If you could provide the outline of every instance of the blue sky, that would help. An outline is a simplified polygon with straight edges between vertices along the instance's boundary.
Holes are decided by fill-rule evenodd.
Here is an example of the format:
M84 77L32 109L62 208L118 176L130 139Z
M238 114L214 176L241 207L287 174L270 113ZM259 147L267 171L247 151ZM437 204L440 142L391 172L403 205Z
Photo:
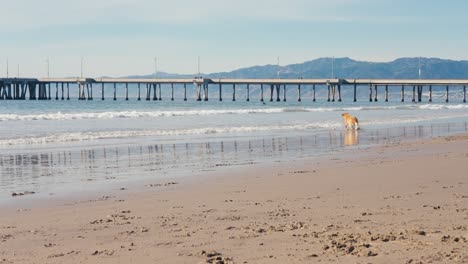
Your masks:
M197 56L201 57L201 72L224 71L254 65L275 64L278 56L282 65L301 62L321 57L349 57L360 60L389 61L399 57L415 57L422 56L466 60L468 56L468 19L465 14L468 9L468 1L456 0L447 1L385 0L257 0L199 0L195 1L183 0L82 0L78 1L62 0L15 0L2 2L2 14L0 18L0 77L5 75L7 58L10 66L10 76L17 76L17 66L20 65L20 76L42 77L46 75L46 58L50 58L50 73L52 77L77 76L80 72L80 57L84 57L85 75L92 77L105 75L118 76L137 74L148 74L154 71L154 57L158 56L158 68L165 72L192 73L197 72Z

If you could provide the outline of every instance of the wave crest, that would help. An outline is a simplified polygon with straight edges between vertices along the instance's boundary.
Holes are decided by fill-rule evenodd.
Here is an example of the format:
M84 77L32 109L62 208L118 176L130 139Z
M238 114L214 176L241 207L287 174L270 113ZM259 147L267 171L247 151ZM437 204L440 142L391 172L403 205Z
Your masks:
M130 138L141 137L151 137L176 136L193 135L216 134L245 133L251 133L269 131L291 130L326 129L334 129L340 126L341 123L325 122L320 123L295 124L277 125L229 127L213 127L186 129L150 130L107 131L87 132L79 132L52 134L45 136L21 138L7 139L0 140L0 145L16 145L37 144L73 142L84 141L108 139Z
M60 120L95 119L141 118L171 117L178 116L198 116L250 114L269 114L280 113L303 112L329 112L352 111L398 110L419 110L468 109L468 104L447 105L443 104L414 104L412 105L400 105L378 106L354 106L332 107L289 107L267 108L233 109L180 110L164 110L146 111L142 110L122 111L91 112L75 113L64 113L60 112L39 114L0 114L0 122L13 121Z

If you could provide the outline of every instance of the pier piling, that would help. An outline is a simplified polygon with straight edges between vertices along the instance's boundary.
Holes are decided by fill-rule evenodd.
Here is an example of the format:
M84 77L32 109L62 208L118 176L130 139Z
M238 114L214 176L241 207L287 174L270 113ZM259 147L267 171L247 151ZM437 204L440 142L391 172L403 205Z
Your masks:
M286 102L286 84L284 84L283 89L283 101Z
M341 102L342 101L341 94L341 84L338 84L338 102Z
M86 88L86 92L87 98L89 101L91 97L90 96L90 88L88 83L85 84ZM84 99L86 99L85 97Z
M298 102L301 102L301 84L298 84Z
M418 99L420 103L422 100L422 96L424 88L424 87L422 84L420 87L419 99Z
M209 92L208 87L208 83L206 83L202 86L204 86L204 94L203 98L204 96L204 101L208 101L209 100L208 95L208 90Z
M61 86L61 100L64 100L64 84L62 81Z
M125 100L128 101L129 100L128 95L128 83L125 83L126 95Z
M30 83L31 84L28 84L29 94L29 98L30 100L34 100L38 99L36 97L36 83ZM1 100L1 96L0 94L0 98ZM0 90L1 92L1 88Z
M466 85L464 85L463 88L463 103L466 103Z
M378 102L378 85L376 85L374 86L375 90L375 93L374 102Z
M247 95L246 93L247 96L246 101L249 102L250 100L250 86L248 83L247 85L246 91Z
M449 87L447 84L446 89L446 101L448 104L449 100Z
M0 96L1 100L6 100L6 88L7 90L6 85L7 84L0 86L1 87L1 91Z
M281 86L282 85L278 84L276 86L276 94L277 96L276 101L278 102L282 101L280 99L280 92Z
M82 97L81 93L82 95L81 88L81 83L79 83L77 84L78 92L78 100L83 100L81 99ZM42 90L41 87L43 85L40 85L40 87L39 94L41 95ZM40 95L39 98L41 101L41 97Z
M11 92L11 88L12 84L7 84L6 99L6 100L10 100L12 99ZM47 95L46 98L47 100Z
M150 96L150 91L151 91L150 87L148 83L145 83L146 88L145 93L145 100L148 101L151 99Z
M353 101L356 102L357 100L357 87L356 80L354 80L354 89L353 93L354 91L354 96Z
M220 82L219 87L219 101L222 101L222 85Z
M270 85L270 102L273 102L273 99L274 95L273 97L274 91L274 85Z
M171 83L171 101L174 101L174 83Z
M114 83L114 88L113 86L114 89L113 100L116 101L116 83Z
M69 83L67 83L67 100L70 100L69 91Z
M388 102L388 85L386 85L385 88L385 102Z
M412 100L412 102L415 102L415 90L416 86L413 85Z
M233 98L232 96L232 101L236 101L236 88L235 84L233 84L233 89L232 94Z
M23 83L22 85L21 83L21 88L22 86L21 90L22 94L21 95L21 100L25 100L26 98L27 89L28 85L27 83ZM62 85L63 87L63 82Z
M145 100L147 101L151 100L150 96L151 88L149 84L148 83L144 84L146 85L146 93Z
M161 92L162 94L161 89L161 83L158 83L159 93L158 91L159 95L159 99L157 100L161 101L162 99Z
M405 86L403 85L402 84L401 91L401 102L404 102L404 90Z
M153 89L153 101L154 101L158 100L157 95L157 85L155 82L153 85L152 83Z
M89 96L88 100L93 100L93 84L91 83L89 84L90 88L90 98Z
M330 102L331 101L330 96L330 91L331 93L330 88L330 84L327 84L328 93L328 97L327 101Z
M104 100L105 99L104 90L104 83L102 83L101 86L101 100Z
M141 99L141 92L140 83L137 84L138 92L138 96L137 100L140 101Z
M58 83L56 83L56 94L55 99L58 100L59 99L58 94Z
M197 97L196 101L201 101L201 84L198 84L197 82L196 87L196 95Z
M186 83L184 83L184 101L187 101L187 92Z
M316 100L316 86L317 85L313 84L313 102L317 101Z
M47 91L47 84L43 84L42 91L43 92L42 96L42 100L48 100Z
M26 94L28 90L29 85L28 83L24 83L23 86L23 90L24 88L22 96L22 100L26 100ZM63 82L62 85L63 87Z
M429 102L432 102L432 85L430 85L429 88Z
M263 84L261 84L260 87L261 90L260 99L261 102L264 102L264 95Z
M369 86L369 101L372 102L373 101L372 98L373 88L371 83Z
M331 85L332 100L332 102L335 102L335 94L336 86L335 85Z

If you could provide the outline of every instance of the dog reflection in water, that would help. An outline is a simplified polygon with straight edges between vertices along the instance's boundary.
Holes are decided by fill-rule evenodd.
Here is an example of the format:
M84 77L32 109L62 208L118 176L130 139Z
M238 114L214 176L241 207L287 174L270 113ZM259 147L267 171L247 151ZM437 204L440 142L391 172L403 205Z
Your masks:
M344 136L344 142L345 146L350 146L357 145L359 142L359 132L356 130L346 130Z

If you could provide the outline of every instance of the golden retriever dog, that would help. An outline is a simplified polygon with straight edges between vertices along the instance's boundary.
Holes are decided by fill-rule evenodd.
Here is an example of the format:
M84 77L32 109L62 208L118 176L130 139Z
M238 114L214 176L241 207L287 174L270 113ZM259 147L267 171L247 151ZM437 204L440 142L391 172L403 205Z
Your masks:
M343 113L342 116L343 116L345 128L350 129L359 130L359 123L357 118L353 116L348 113Z

